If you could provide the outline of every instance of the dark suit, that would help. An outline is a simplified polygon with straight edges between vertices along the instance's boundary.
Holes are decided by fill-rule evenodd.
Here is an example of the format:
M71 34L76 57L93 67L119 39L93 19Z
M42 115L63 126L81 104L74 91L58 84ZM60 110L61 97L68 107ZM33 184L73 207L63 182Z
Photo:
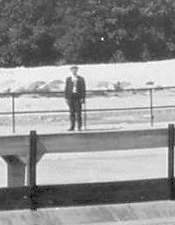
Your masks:
M79 76L77 76L75 87L74 86L74 82L72 81L72 77L68 77L66 80L65 93L65 97L68 103L70 111L70 117L71 125L71 129L73 129L75 128L75 124L76 116L77 116L78 129L81 129L82 125L82 118L81 114L82 108L82 103L86 102L85 101L85 91L86 93L85 86L85 82L83 77ZM74 90L73 92L73 88L75 88Z

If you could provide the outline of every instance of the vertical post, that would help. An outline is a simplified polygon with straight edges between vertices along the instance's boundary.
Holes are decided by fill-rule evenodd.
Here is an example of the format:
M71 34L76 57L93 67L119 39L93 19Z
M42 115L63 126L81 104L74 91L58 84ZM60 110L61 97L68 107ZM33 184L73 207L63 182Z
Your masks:
M150 118L151 126L153 126L154 121L153 108L153 91L151 87L150 89Z
M30 131L30 145L29 154L28 171L28 184L30 187L31 193L30 191L31 207L32 210L36 210L36 203L35 199L36 191L36 164L37 146L37 138L36 131Z
M174 176L174 126L173 124L169 124L168 129L168 177L170 184L173 184Z
M12 97L12 132L15 133L15 95L13 92Z

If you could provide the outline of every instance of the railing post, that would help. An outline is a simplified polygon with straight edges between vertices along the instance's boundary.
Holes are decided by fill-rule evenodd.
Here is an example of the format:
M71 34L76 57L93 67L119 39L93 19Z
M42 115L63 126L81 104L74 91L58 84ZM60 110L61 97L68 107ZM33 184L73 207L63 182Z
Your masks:
M171 197L172 199L173 191L174 175L174 126L173 124L169 124L168 129L168 177L170 185L171 193Z
M153 126L154 122L153 108L153 89L152 88L148 89L150 90L150 118L151 126Z
M30 192L31 208L32 210L36 210L37 208L37 204L35 196L36 196L36 165L37 147L37 138L36 131L30 131L30 145L29 154L28 171L28 184L30 187Z
M15 132L15 95L16 94L12 93L12 130L14 134Z
M85 99L84 106L84 130L88 129L87 128L87 116L86 105L86 101Z

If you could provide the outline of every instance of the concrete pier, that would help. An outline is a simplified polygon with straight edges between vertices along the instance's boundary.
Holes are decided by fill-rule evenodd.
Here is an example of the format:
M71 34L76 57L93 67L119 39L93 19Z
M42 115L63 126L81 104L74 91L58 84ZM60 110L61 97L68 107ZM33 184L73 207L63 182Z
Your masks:
M15 156L3 156L2 158L4 159L7 164L7 183L8 187L17 187L24 186L25 182L25 170L26 166L25 164L19 157Z

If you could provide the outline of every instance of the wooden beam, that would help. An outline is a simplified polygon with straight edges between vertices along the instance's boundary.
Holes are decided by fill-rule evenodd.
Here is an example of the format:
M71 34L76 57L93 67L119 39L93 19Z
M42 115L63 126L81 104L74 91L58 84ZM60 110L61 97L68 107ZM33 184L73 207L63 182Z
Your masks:
M109 204L128 203L148 201L170 200L171 196L168 179L153 179L149 180L127 181L116 182L100 183L75 184L59 185L37 186L37 192L35 198L37 202L37 208L52 207L60 207L73 206L88 205ZM5 209L21 209L30 208L30 187L23 187L19 188L13 188L9 189L5 188L0 189L0 210Z

